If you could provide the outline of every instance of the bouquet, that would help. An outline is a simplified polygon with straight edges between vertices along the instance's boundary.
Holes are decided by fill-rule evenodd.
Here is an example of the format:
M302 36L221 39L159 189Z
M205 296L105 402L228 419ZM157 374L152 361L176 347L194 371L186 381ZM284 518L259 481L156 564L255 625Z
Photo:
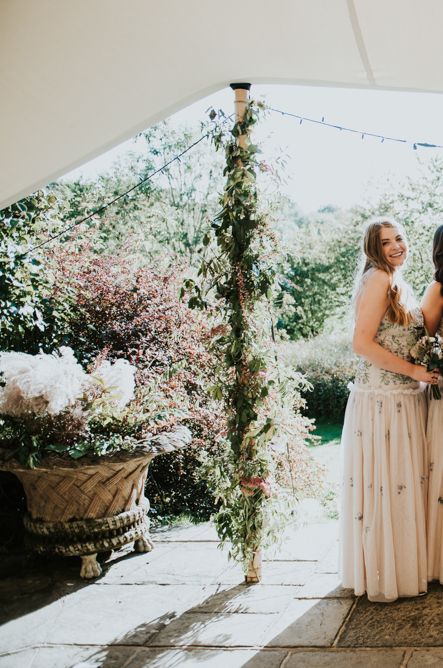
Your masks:
M438 335L430 336L426 334L422 336L410 350L410 354L413 359L415 364L419 364L426 367L427 371L432 371L436 369L440 371L443 370L443 339ZM442 395L438 385L429 385L429 393L431 399L441 399Z

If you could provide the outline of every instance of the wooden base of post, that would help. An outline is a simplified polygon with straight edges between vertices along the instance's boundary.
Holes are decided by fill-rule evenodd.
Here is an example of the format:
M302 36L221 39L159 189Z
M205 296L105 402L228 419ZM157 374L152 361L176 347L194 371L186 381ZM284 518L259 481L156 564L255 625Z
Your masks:
M248 567L248 570L245 577L245 583L257 583L261 582L262 576L262 554L261 550L258 550L253 553L253 557Z

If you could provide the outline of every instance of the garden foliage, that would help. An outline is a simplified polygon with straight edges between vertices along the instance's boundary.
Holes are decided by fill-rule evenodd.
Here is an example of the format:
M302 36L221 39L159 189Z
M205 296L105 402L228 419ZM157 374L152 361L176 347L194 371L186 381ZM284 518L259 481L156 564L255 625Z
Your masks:
M204 141L196 146L179 161L174 162L163 172L148 180L116 203L100 211L82 227L95 230L89 241L97 254L119 254L123 252L139 265L173 267L178 257L188 265L195 266L199 264L203 237L217 209L217 193L221 187L222 163L209 141ZM99 175L94 181L85 180L65 181L51 184L51 191L57 195L63 219L67 221L80 219L149 176L196 141L196 134L185 128L176 129L169 122L161 122L138 135L134 140L132 154L114 165L107 173Z
M300 341L294 344L283 344L281 351L282 357L298 371L305 376L310 386L301 389L302 395L306 402L304 410L307 416L321 422L340 423L342 422L349 392L348 385L354 378L356 358L352 352L349 333L325 333L306 341Z
M348 309L359 258L362 222L334 209L328 209L298 222L296 235L292 234L290 229L283 233L292 240L284 246L288 249L279 267L280 292L277 296L276 303L278 315L277 328L286 336L293 340L313 337L321 333L330 317Z
M151 433L171 430L178 424L188 425L193 435L193 443L191 447L179 452L157 457L150 468L147 489L154 511L161 516L187 512L206 520L215 507L214 499L206 481L199 476L200 454L205 449L212 457L219 447L219 437L226 425L220 403L210 396L207 389L213 378L213 359L207 349L209 327L206 317L191 311L178 298L180 274L158 273L151 268L134 269L129 261L121 257L89 254L84 250L79 254L60 254L58 271L59 281L76 285L75 299L69 321L69 340L82 362L88 365L98 354L108 359L124 358L137 367L136 381L138 388L149 394L151 407L146 417Z
M65 315L69 307L67 294L63 305L53 300L53 280L49 266L44 257L44 253L38 248L34 250L46 233L49 226L54 226L51 220L56 202L55 196L44 191L40 191L0 211L0 349L5 350L35 353L41 348L51 349L62 341L62 335L65 325Z
M296 343L285 343L293 372L303 372L313 389L309 392L296 375L287 384L286 397L303 395L308 407L294 407L293 417L303 410L308 416L327 421L341 420L353 367L349 338L339 336L336 324L349 310L363 226L374 215L390 215L406 225L412 252L405 273L419 297L432 276L430 244L434 230L443 220L443 162L437 158L423 168L423 176L382 191L371 203L346 212L327 207L313 215L302 216L290 201L273 230L264 232L260 208L255 223L252 217L234 231L235 245L229 246L228 210L237 189L235 162L238 158L250 166L245 203L254 203L255 171L260 172L262 165L253 147L248 154L228 153L230 184L223 197L221 216L214 222L212 239L206 232L217 211L224 158L208 143L201 144L180 162L170 166L164 175L152 180L69 235L38 251L29 250L58 227L54 217L73 222L147 175L191 143L196 137L161 123L140 136L134 145L134 156L94 182L60 182L50 187L60 200L58 206L50 193L39 192L0 213L0 283L1 349L29 352L50 351L64 343L73 347L81 362L87 365L99 354L112 359L123 356L140 369L138 380L152 393L152 405L160 407L154 418L157 430L165 429L185 420L194 432L194 449L155 460L147 492L159 513L188 511L206 518L215 507L210 483L201 477L200 453L208 452L209 462L222 455L226 424L220 405L221 394L215 387L215 356L207 347L212 328L222 324L190 312L177 298L181 266L194 267L217 246L217 238L240 266L248 282L244 290L266 294L270 282L267 275L274 244L271 232L279 232L287 255L276 268L280 289L274 297L280 334ZM267 392L259 374L268 369L272 383L262 406L275 398L273 393L287 379L268 358L261 358L261 346L270 348L269 340L257 338L248 373L255 379L254 392ZM233 304L242 291L218 278L226 269L226 260L215 257L204 278L219 286L215 302L208 296L209 307L228 299ZM235 366L242 357L243 343L219 329L216 345ZM246 432L242 426L257 414L252 397L242 394L246 409L238 424L230 423L234 443L243 443ZM301 444L309 432L309 425L301 420L288 443L301 468L305 450ZM275 454L276 468L291 487L285 447ZM269 313L261 312L255 326L270 331ZM245 250L244 243L257 222L258 238ZM266 478L265 464L263 470L246 472L244 478ZM242 257L234 255L243 243ZM236 332L236 321L231 318L232 332ZM256 262L257 243L262 245Z

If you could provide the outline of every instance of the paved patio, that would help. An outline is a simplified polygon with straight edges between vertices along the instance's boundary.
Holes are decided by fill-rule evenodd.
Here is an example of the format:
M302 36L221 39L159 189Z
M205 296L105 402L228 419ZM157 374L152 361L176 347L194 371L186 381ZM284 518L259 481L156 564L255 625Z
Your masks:
M241 569L228 561L225 553L219 549L214 529L208 523L156 533L156 550L147 554L135 554L127 550L115 553L105 565L103 576L87 584L78 578L79 560L38 561L15 557L3 562L2 568L4 579L0 580L0 668L131 667L221 666L334 668L382 666L386 668L443 665L443 587L433 586L428 596L384 606L369 604L365 598L355 599L351 592L340 587L337 575L337 521L325 521L288 530L278 554L269 554L265 563L263 584L244 586Z

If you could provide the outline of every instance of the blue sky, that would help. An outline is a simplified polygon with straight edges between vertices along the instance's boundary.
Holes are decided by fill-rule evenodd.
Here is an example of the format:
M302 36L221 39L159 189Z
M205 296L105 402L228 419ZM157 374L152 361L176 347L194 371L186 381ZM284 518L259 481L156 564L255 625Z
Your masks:
M331 204L345 207L371 199L379 184L386 184L389 178L394 183L407 176L418 175L421 162L425 162L436 153L443 156L443 150L427 149L412 150L411 146L368 138L304 122L301 126L297 120L271 114L257 132L257 139L263 143L264 158L270 158L281 151L288 156L284 189L305 213L327 204ZM257 85L252 87L252 96L262 98L272 107L320 120L323 116L327 122L369 132L416 141L443 144L443 95L406 93L303 86ZM172 123L191 125L198 129L208 107L222 108L229 113L233 110L233 92L226 89L195 103L171 117ZM65 176L80 176L90 178L109 169L115 159L129 150L132 142L126 142Z

